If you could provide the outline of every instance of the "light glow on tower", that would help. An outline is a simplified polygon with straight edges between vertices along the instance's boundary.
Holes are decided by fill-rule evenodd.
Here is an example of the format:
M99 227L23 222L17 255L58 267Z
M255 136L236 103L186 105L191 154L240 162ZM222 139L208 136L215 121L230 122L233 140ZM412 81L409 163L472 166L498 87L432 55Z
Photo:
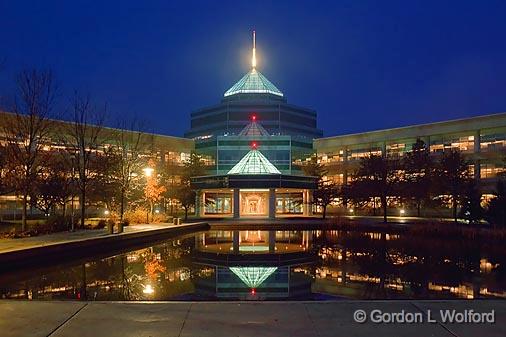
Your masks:
M253 32L253 41L252 58L252 68L255 69L256 67L257 62L256 61L256 34L254 30Z

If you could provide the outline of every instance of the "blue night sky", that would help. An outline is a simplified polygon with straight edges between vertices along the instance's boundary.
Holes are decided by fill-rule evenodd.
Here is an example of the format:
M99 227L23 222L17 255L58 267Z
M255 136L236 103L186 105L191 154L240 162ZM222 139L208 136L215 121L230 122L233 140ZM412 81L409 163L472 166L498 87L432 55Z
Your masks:
M5 59L4 68L0 73L0 95L7 96L14 91L13 78L23 68L52 68L61 88L62 106L68 103L68 96L76 89L89 93L99 103L107 102L110 113L108 124L114 127L124 115L136 115L146 119L149 131L179 136L189 128L190 112L201 107L218 103L224 92L249 70L252 28L257 30L258 69L284 93L290 103L312 108L318 111L318 123L327 136L438 121L506 111L506 1L332 1L327 2L263 1L185 1L177 4L167 1L46 1L0 0L1 23L0 38L0 60Z

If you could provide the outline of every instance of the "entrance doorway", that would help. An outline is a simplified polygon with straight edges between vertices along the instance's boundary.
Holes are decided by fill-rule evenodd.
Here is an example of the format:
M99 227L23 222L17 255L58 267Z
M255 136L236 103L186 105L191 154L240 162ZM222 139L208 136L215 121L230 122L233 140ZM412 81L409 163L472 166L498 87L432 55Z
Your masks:
M241 191L240 197L241 199L241 215L250 216L266 216L268 213L268 193L262 192L261 191L243 192Z

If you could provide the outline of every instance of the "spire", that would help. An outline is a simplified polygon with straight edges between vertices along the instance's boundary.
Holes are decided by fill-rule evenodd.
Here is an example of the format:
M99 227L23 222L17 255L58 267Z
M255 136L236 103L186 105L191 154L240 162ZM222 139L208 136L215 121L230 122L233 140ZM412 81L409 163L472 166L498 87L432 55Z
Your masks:
M252 58L252 68L255 69L256 67L256 34L254 30L253 31L253 41Z

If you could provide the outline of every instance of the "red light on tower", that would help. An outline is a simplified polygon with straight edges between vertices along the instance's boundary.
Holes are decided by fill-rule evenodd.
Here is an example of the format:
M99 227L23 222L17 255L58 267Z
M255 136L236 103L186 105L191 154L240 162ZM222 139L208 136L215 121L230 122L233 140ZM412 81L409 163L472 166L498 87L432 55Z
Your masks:
M257 116L253 114L251 117L251 119L254 123L255 122L257 117L255 117Z
M253 287L251 290L251 295L255 295L256 293L256 291Z
M252 149L257 149L258 144L256 142L252 142L251 145Z

